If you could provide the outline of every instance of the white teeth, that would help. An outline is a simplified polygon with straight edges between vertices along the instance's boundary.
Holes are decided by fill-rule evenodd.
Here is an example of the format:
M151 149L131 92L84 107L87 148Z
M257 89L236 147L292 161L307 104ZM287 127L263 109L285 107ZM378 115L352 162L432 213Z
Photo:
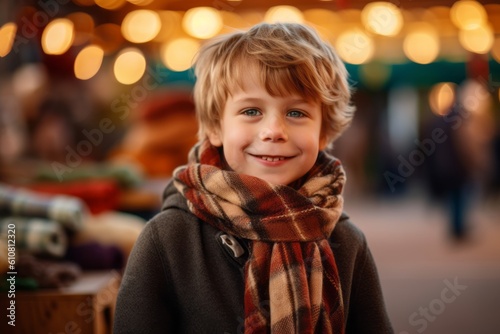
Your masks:
M264 160L273 162L278 161L284 160L286 158L282 157L274 157L262 156L261 158Z

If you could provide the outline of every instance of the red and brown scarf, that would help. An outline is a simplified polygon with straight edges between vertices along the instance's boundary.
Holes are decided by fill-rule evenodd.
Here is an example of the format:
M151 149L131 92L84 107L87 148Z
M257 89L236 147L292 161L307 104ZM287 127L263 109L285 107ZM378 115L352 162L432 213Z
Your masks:
M329 244L328 239L340 217L343 206L342 188L345 182L345 175L340 161L320 151L316 164L308 174L302 178L298 191L290 186L274 185L258 178L226 170L219 150L205 141L194 147L190 154L189 164L178 168L174 173L175 185L187 200L190 210L200 219L225 232L251 241L250 256L245 266L245 333L344 333L344 311L339 277L334 255Z

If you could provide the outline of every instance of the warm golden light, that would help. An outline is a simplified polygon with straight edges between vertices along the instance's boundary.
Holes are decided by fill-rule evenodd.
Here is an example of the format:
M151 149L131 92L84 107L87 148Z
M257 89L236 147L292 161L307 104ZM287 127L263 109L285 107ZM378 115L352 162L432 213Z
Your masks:
M253 11L245 11L240 14L242 18L242 19L246 24L249 28L250 27L263 21L264 21L264 15L265 14L260 11L255 10Z
M222 28L222 18L220 14L216 9L209 7L197 7L188 10L185 14L182 21L182 26L185 31L190 35L197 38L203 39L207 39L212 37L216 35Z
M85 43L90 39L93 34L95 25L93 18L89 14L82 12L75 12L66 16L66 18L73 22L74 28L74 34L75 34L74 38L73 45L81 45Z
M342 28L342 21L338 13L330 10L324 9L308 9L303 12L304 20L316 28L316 29L324 39L330 40L337 36L337 35Z
M324 26L328 26L332 24L337 24L341 21L339 14L333 11L325 9L308 9L303 12L304 18L307 21L316 25Z
M143 75L145 71L146 67L146 61L144 56L140 50L135 48L127 48L122 51L117 57L114 64L114 74L118 82L128 85L137 82Z
M369 36L360 29L351 29L353 30L348 30L339 35L336 41L335 45L340 57L345 61L352 64L360 64L364 63L368 61L373 57L374 51L374 43L371 37Z
M361 20L361 10L357 9L344 9L337 12L342 22L346 23L359 24Z
M77 56L75 60L74 67L75 77L82 80L87 80L93 77L99 70L101 66L104 54L104 51L98 46L94 45L90 45L81 50Z
M302 12L298 9L296 7L283 5L284 6L276 6L269 8L265 14L264 21L271 23L280 22L303 23L304 19Z
M403 18L401 12L397 6L389 2L373 2L367 4L363 9L361 15L361 19L366 29L374 33L385 36L393 36L399 33L403 25Z
M452 106L455 100L455 93L456 85L452 83L440 83L433 86L429 94L429 104L432 112L438 115L443 116L447 114Z
M126 0L94 0L96 5L105 9L112 10L118 9L123 6L126 2Z
M182 15L178 12L174 11L159 11L157 12L160 17L161 22L161 26L160 30L154 39L155 42L165 42L172 38L184 33L183 32L181 26L182 19Z
M494 35L492 30L489 25L484 25L486 26L481 26L475 29L465 30L460 30L459 35L459 39L460 43L464 49L474 53L483 54L487 53L492 48L494 40Z
M0 29L0 41L2 41L0 44L0 57L4 57L9 54L12 48L13 43L15 39L17 29L17 25L12 22L11 22L4 24Z
M172 41L164 45L161 49L160 53L162 61L166 67L174 71L178 72L188 70L192 66L195 56L198 51L200 47L199 42L193 39L189 38L180 38Z
M403 41L403 49L407 57L414 62L421 64L429 64L437 58L440 48L439 37L432 25L425 23L417 23L410 28Z
M146 6L152 3L155 0L125 0L135 5L140 6Z
M450 7L439 5L435 6L432 6L427 9L425 14L424 15L424 16L433 15L435 20L450 20Z
M220 11L220 16L221 14L223 24L223 28L221 29L220 34L236 32L234 31L238 30L243 30L250 27L250 26L238 13L227 11Z
M161 22L159 14L150 10L136 10L128 13L123 20L121 27L122 35L129 41L135 43L144 43L153 40L161 29Z
M479 28L487 23L487 15L483 5L476 1L472 1L464 0L455 2L451 8L450 13L450 17L452 21L458 28L467 30Z
M59 18L61 19L56 19L48 23L44 30L42 34L41 42L43 51L47 54L58 55L65 53L68 50L72 43L74 38L74 27L73 22L69 20L64 18Z

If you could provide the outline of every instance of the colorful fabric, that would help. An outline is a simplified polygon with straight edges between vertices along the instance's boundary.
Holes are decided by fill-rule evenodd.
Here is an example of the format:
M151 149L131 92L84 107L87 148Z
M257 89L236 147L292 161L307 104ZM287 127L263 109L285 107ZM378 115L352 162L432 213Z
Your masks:
M245 333L344 333L344 311L339 277L334 255L327 240L335 227L343 208L342 188L345 182L345 174L339 161L323 152L319 153L316 164L308 174L292 186L274 185L258 178L225 170L219 150L205 141L192 148L188 166L179 167L174 173L174 184L187 200L190 210L203 221L227 233L249 240L250 256L245 266Z
M45 181L62 183L80 181L87 181L95 179L105 179L114 180L121 188L134 188L143 183L144 177L140 169L136 166L132 164L88 163L71 169L71 172L65 172L61 175L54 172L54 166L52 165L40 168L37 169L34 179L35 182Z
M82 228L84 219L88 213L86 205L79 199L75 197L59 195L53 196L43 195L32 191L15 188L4 185L0 185L0 217L7 217L11 216L24 217L36 217L56 221L69 230L78 230Z
M101 244L97 242L89 242L78 245L71 245L69 246L65 256L66 260L76 263L84 270L95 270L118 269L122 269L125 264L124 254L117 246Z
M30 184L29 189L40 194L55 195L63 195L80 199L86 206L92 214L97 214L118 209L119 205L120 197L122 193L118 184L114 179L89 179L85 180L60 182L39 182Z
M35 282L35 286L32 285L31 288L60 288L68 286L79 278L81 275L82 270L77 264L67 261L44 259L40 259L34 256L27 254L23 254L18 257L16 264L17 275L16 280L16 288L18 278L25 279L31 279Z
M15 242L16 250L23 251L33 254L50 256L55 257L62 257L66 252L68 245L68 241L67 236L62 226L56 222L39 218L12 217L0 218L0 235L6 239L9 230L15 229Z

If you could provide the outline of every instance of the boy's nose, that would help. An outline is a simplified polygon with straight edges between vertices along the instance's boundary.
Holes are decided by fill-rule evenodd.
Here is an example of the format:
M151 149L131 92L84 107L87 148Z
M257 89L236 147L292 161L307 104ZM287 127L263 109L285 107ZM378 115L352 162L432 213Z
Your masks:
M260 136L261 140L266 141L278 142L281 141L288 141L288 136L287 132L286 125L282 119L278 117L269 117L263 124L263 126L260 132Z

